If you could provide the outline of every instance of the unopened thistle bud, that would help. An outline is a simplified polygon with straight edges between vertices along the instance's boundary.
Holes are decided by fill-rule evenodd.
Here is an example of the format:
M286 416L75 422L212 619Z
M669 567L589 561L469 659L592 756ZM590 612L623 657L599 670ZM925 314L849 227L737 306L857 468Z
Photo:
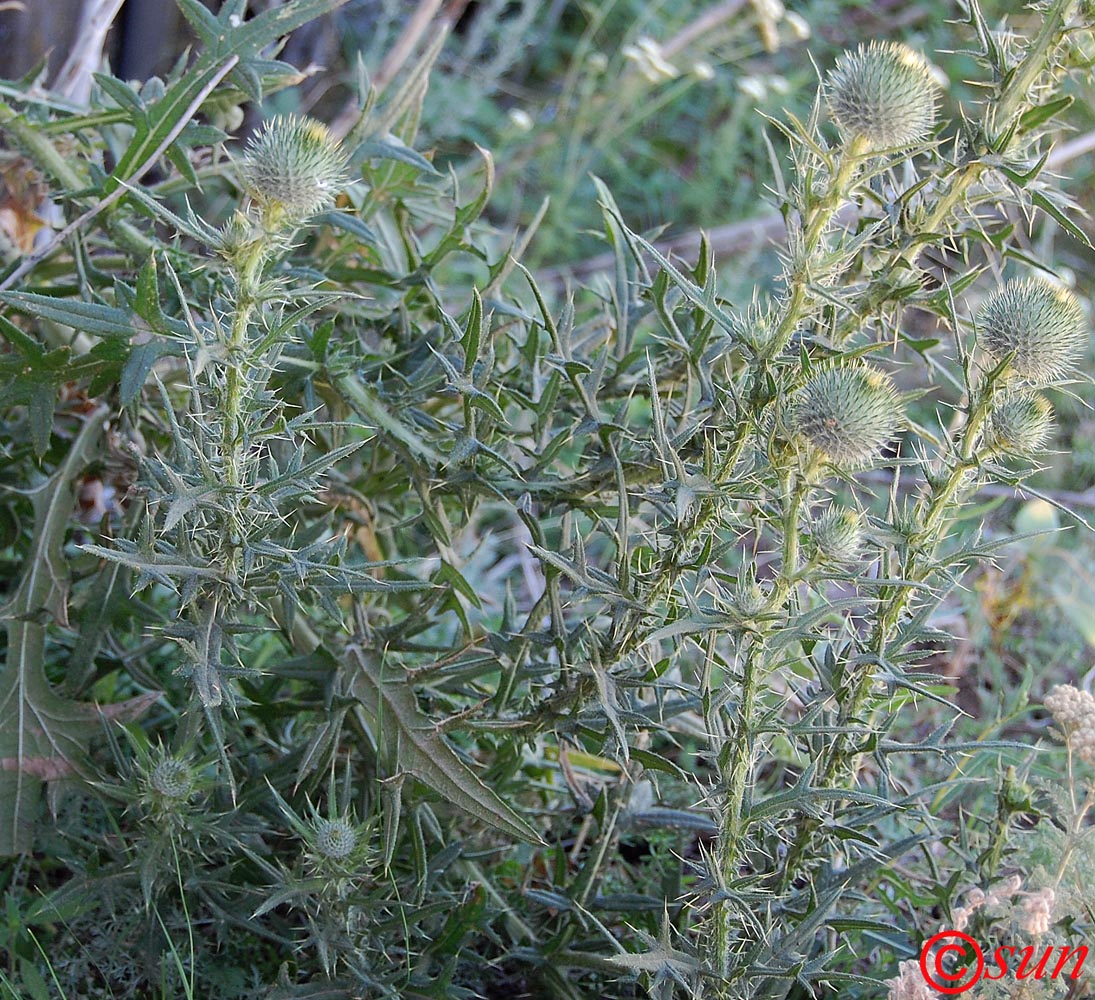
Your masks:
M265 225L271 229L293 226L333 204L337 188L344 180L347 161L343 151L324 125L311 119L290 116L274 118L250 143L240 165L240 173L247 192L260 207Z
M811 537L818 554L824 561L834 564L844 564L854 562L859 558L863 540L863 519L857 512L847 508L834 506L819 517L814 523L811 529Z
M346 819L321 820L316 827L315 840L316 850L325 857L336 860L344 859L353 852L357 844L357 832L354 825Z
M737 586L733 596L733 606L740 615L746 618L752 618L766 611L769 604L769 595L752 579L743 576Z
M1039 395L1027 393L1007 393L996 401L986 422L983 440L986 448L993 454L1027 457L1038 453L1043 449L1051 433L1053 421L1053 410L1048 401Z
M929 65L921 55L904 44L875 41L840 56L826 79L825 96L831 114L846 142L862 144L867 151L909 146L921 141L930 134L935 124L938 87Z
M836 464L852 468L868 464L894 436L902 419L900 399L889 378L871 367L864 365L829 368L816 372L805 385L793 394L790 415L792 428Z
M985 352L997 363L1011 355L1011 371L1032 384L1047 384L1067 375L1080 362L1088 335L1083 310L1077 298L1067 289L1041 279L1014 279L988 297L978 316L978 340Z
M188 798L193 788L193 774L191 768L181 761L168 757L159 762L153 769L149 778L149 782L153 790L166 799L179 800Z

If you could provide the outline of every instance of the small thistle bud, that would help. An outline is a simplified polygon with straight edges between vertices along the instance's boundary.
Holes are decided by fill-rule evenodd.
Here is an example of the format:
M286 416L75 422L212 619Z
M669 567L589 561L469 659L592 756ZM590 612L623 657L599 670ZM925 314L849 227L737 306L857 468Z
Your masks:
M226 222L220 231L218 249L223 256L230 259L241 259L249 256L266 244L260 228L244 212L236 211Z
M318 852L325 857L337 860L344 859L353 852L357 844L357 832L353 824L343 818L333 820L323 820L317 824L315 836L315 845Z
M753 580L744 577L739 581L733 596L733 606L738 613L745 618L752 618L763 613L768 609L769 601L769 594Z
M769 360L779 354L785 344L786 338L778 338L779 315L772 303L754 298L746 313L734 315L730 334L733 340L742 342L759 356Z
M1080 361L1087 339L1084 312L1077 298L1069 290L1041 279L1014 279L988 297L978 316L978 340L984 350L995 362L1011 356L1011 371L1033 384L1046 384L1067 375Z
M193 775L191 769L181 761L168 757L159 762L153 769L149 778L149 783L155 792L167 799L180 800L188 798L193 788Z
M336 189L345 177L346 157L325 126L313 120L291 116L274 118L250 143L240 165L240 173L247 192L261 208L265 222L271 229L292 226L333 204Z
M912 145L928 137L935 123L938 87L929 65L919 53L900 43L876 41L840 55L826 82L825 97L831 114L846 142L864 144L866 152Z
M866 365L828 368L815 373L805 385L794 393L791 404L791 424L810 444L828 456L834 463L851 468L862 466L874 459L895 434L902 417L899 397L888 376Z
M985 446L992 454L1023 456L1031 456L1041 451L1050 435L1053 421L1053 410L1048 401L1039 395L1024 393L1008 393L1000 398L995 404L987 419L983 438Z
M861 516L855 511L842 507L831 507L815 521L811 531L812 540L819 555L824 561L834 564L842 564L854 562L859 558L863 539L863 522Z

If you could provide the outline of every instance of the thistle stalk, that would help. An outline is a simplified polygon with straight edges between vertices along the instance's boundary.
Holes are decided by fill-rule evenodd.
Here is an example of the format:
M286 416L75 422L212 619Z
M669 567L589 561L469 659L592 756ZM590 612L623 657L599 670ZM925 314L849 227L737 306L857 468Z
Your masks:
M246 245L231 263L236 276L235 305L227 335L224 342L225 358L224 422L222 443L227 485L234 490L242 487L241 468L244 444L242 409L248 369L254 362L248 355L249 333L253 317L259 302L263 266L272 247L270 239L257 239Z
M877 619L866 645L876 660L881 660L915 590L911 585L925 578L943 540L947 515L955 511L962 496L974 488L969 472L979 466L977 448L983 427L991 412L996 391L996 377L990 377L982 384L970 406L962 437L948 474L937 484L933 484L914 517L923 527L908 543L904 563L897 574L907 585L883 589ZM817 818L803 817L778 879L781 890L786 890L798 875L813 836L821 823ZM836 735L818 768L818 781L821 787L834 787L842 770L854 771L856 756L848 757L848 739ZM846 726L861 715L875 678L870 670L861 669L851 682L851 688L841 700L841 708L837 726Z
M719 755L719 769L724 791L724 804L720 818L716 855L718 878L723 885L732 882L741 860L741 849L746 842L747 818L744 811L745 799L751 776L755 747L755 717L760 684L765 674L765 639L773 625L762 634L751 637L742 651L742 672L741 691L733 733ZM783 476L782 522L784 527L781 570L767 602L767 608L774 610L780 608L791 595L800 579L799 536L799 520L812 488L813 479L820 465L820 456L815 454L798 474L790 468ZM725 977L729 972L730 945L736 928L730 906L721 904L715 927L715 953L720 974ZM716 732L717 720L708 719L708 728Z
M1029 102L1039 77L1046 68L1050 55L1065 33L1068 22L1072 20L1079 6L1078 0L1055 0L1044 16L1041 28L1016 69L1009 79L992 111L992 120L999 129L1006 129L1023 104Z

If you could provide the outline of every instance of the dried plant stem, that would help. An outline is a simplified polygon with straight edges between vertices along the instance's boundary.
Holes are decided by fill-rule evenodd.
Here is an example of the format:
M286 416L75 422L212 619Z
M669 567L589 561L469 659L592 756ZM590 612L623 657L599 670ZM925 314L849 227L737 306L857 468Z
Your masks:
M443 5L444 0L421 0L414 12L408 20L401 34L383 60L374 78L374 83L379 90L383 90L396 76L409 59L418 43Z
M57 92L81 105L86 104L90 93L92 74L98 69L103 57L103 48L108 32L125 0L85 0L75 44L58 75L55 87Z
M662 47L662 54L668 60L692 44L708 35L739 12L746 4L746 0L723 0L725 1L707 10L681 30Z

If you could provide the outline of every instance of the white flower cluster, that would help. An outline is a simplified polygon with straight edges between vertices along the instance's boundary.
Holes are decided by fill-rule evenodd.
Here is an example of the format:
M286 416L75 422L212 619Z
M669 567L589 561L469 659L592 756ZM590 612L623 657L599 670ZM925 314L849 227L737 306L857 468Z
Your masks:
M1018 875L1013 875L987 892L975 887L966 893L965 904L953 911L953 928L960 931L966 928L973 913L980 909L1006 908L1017 915L1019 925L1023 931L1034 936L1045 934L1051 926L1056 895L1052 887L1030 892L1022 892L1022 881ZM1016 896L1024 897L1021 905L1013 908L1012 899Z
M886 1000L937 1000L937 994L932 991L927 984L921 971L918 961L912 960L899 962L899 976L889 981L889 989Z
M1004 904L1010 904L1012 897L1019 893L1022 886L1021 878L1017 875L1013 875L987 892L975 887L967 892L965 904L953 911L953 928L960 931L966 928L972 914L983 907L991 908Z
M1026 932L1034 936L1039 936L1047 932L1052 922L1052 912L1056 897L1053 889L1047 887L1037 892L1029 894L1023 905L1019 920L1021 928Z
M1056 685L1045 697L1044 704L1066 737L1073 751L1083 760L1091 764L1095 764L1095 697L1070 685Z
M954 909L949 923L943 925L940 930L964 931L968 926L972 915L979 910L991 911L987 915L995 921L1014 919L1023 932L1035 938L1046 934L1052 925L1054 907L1057 900L1055 891L1048 887L1035 891L1024 891L1021 877L1013 874L986 891L976 887L966 891L963 905ZM887 1000L938 1000L937 995L926 984L918 960L899 962L899 975L887 981L888 989Z

